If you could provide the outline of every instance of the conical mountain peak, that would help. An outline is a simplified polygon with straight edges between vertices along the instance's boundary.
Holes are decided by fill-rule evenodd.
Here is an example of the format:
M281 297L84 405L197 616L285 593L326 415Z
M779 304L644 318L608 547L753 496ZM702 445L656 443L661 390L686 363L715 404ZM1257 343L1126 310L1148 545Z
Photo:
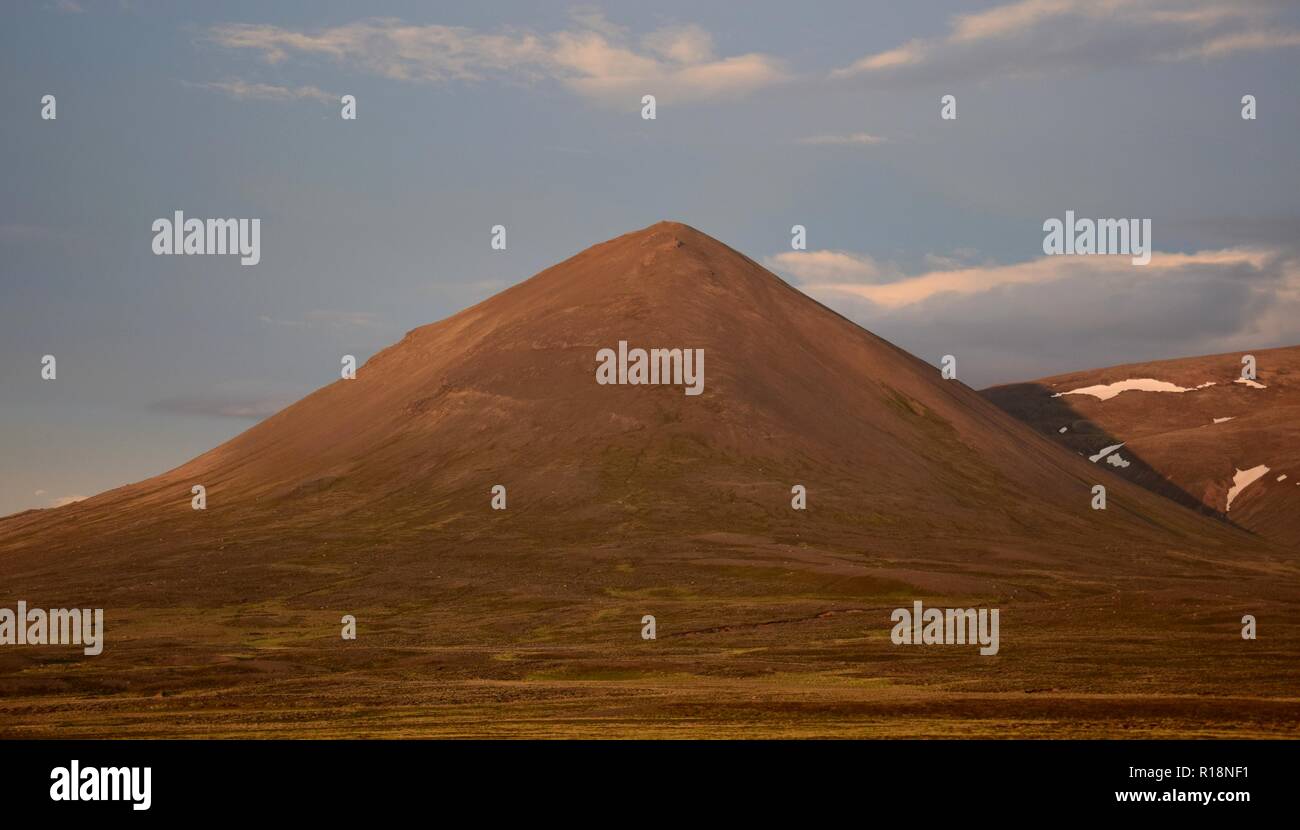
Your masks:
M106 528L195 521L172 507L198 482L223 509L203 520L255 528L288 512L307 523L333 522L359 511L392 528L440 527L474 535L485 529L484 494L497 483L510 488L512 506L503 522L529 533L559 533L576 520L597 536L644 533L675 544L714 530L819 539L828 544L857 544L862 515L906 517L888 521L889 534L923 535L960 528L1027 539L1043 534L1086 535L1097 518L1075 508L1095 474L1091 465L1059 449L964 386L810 299L740 253L686 224L664 221L599 244L445 320L416 329L360 367L356 379L336 381L210 452L165 475L87 500L76 508ZM1150 528L1136 514L1182 510L1132 488L1133 512L1116 512L1113 524L1140 536ZM783 508L793 482L817 489L824 522L810 524ZM640 359L668 368L642 377L630 366Z

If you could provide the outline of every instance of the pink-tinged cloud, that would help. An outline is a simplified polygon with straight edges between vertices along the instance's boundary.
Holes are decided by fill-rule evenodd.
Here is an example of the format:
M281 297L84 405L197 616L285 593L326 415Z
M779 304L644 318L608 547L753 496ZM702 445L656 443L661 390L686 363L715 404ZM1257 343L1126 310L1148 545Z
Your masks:
M1188 254L1154 252L1150 264L1143 266L1133 265L1128 256L1047 256L1023 263L943 269L910 276L900 276L890 268L881 266L868 256L838 251L789 252L770 257L767 262L781 272L793 276L805 292L816 295L840 293L864 299L884 309L895 309L924 302L941 294L974 295L1013 285L1037 285L1079 276L1125 274L1135 280L1165 279L1189 268L1214 268L1228 270L1242 267L1262 269L1277 259L1278 253L1261 249L1225 249ZM1300 289L1300 274L1293 266L1289 274L1296 287ZM941 257L938 262L952 262Z
M878 81L942 81L951 83L1001 76L1016 76L1057 72L1082 67L1102 68L1122 64L1221 58L1240 53L1262 52L1300 46L1300 31L1281 27L1276 19L1279 9L1266 3L1213 3L1206 0L1019 0L977 12L952 16L946 34L912 40L893 48L865 56L831 72L831 78L857 78Z
M280 64L296 57L322 56L366 73L401 81L433 83L497 80L520 83L554 80L580 95L626 106L644 94L654 94L659 101L699 101L743 94L785 80L782 63L769 55L754 53L717 57L710 33L697 26L672 26L658 29L637 40L624 29L591 12L575 13L573 28L542 34L513 29L487 33L464 27L409 24L395 18L374 18L317 30L295 30L267 24L226 24L209 31L211 41L226 48L258 51L267 63Z

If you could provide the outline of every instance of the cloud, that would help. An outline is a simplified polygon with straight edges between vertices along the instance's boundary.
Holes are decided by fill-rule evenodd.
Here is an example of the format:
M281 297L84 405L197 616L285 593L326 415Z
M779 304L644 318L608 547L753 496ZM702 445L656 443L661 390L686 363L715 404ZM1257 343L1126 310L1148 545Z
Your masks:
M959 248L946 255L931 253L925 254L923 258L927 266L934 270L956 270L969 264L978 257L978 251L971 248Z
M777 83L786 77L780 61L758 52L717 58L711 34L695 25L662 27L635 41L625 28L608 22L599 12L585 9L572 14L572 28L545 34L509 29L491 33L458 26L408 24L396 18L373 18L316 30L297 30L266 24L224 24L209 30L210 41L226 48L254 50L271 65L298 59L323 58L356 70L395 80L422 83L470 82L492 80L531 83L552 79L581 95L605 102L639 101L641 94L654 94L661 100L691 101L737 95Z
M886 143L887 139L863 132L842 135L827 135L813 136L800 139L798 143L812 145L872 145Z
M281 101L296 100L313 100L323 103L333 103L339 100L339 96L333 95L313 86L290 87L250 82L238 79L231 79L225 81L200 83L181 81L187 87L206 89L220 93L237 100Z
M885 281L881 279L887 272L868 256L837 251L788 252L769 258L768 262L796 279L810 292L840 292L854 295L886 308L898 308L923 302L942 294L967 295L988 292L1005 286L1041 284L1081 276L1097 279L1117 275L1129 280L1161 279L1189 268L1206 267L1229 269L1244 267L1259 269L1265 267L1276 255L1264 250L1228 249L1191 254L1155 253L1147 266L1134 266L1127 256L1048 256L1017 264L947 268ZM951 257L929 257L927 261L947 265L956 264Z
M33 495L37 497L43 496L47 494L47 491L43 489L37 489Z
M913 275L864 255L840 251L787 252L768 258L767 263L813 297L926 360L949 354L958 355L965 383L976 385L1011 381L1112 364L1300 343L1300 252L1293 246L1261 244L1186 253L1155 252L1148 266L1136 266L1122 256L1041 257L1022 263L969 265L951 256L927 260L942 265Z
M45 8L61 14L79 14L83 13L87 10L78 3L73 0L56 0Z
M870 55L831 73L831 77L899 81L959 81L1053 72L1075 68L1104 68L1120 64L1215 59L1239 53L1266 51L1300 46L1300 30L1286 28L1278 19L1279 5L1262 2L1214 3L1209 0L1018 0L981 11L951 17L947 34L935 38L915 39L895 48Z
M254 398L234 398L215 396L176 397L158 401L150 405L150 410L169 414L235 418L261 420L278 412L295 401L290 397Z
M1300 31L1246 31L1227 34L1178 52L1167 57L1176 60L1183 60L1197 58L1216 58L1243 51L1262 51L1300 46Z
M766 258L766 264L774 270L796 277L799 282L806 284L848 284L880 281L889 275L898 276L892 269L882 266L868 255L835 250L816 250L812 251L791 251Z

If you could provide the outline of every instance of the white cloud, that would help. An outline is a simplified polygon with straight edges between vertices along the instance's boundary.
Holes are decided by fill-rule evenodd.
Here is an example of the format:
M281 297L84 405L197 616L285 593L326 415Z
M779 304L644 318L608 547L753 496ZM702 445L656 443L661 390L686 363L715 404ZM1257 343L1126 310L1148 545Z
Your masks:
M1300 31L1247 31L1227 34L1162 57L1172 60L1184 60L1196 58L1216 58L1244 51L1262 51L1300 46Z
M835 250L815 250L811 251L791 251L768 257L765 263L775 270L795 277L800 283L816 285L877 282L889 277L901 276L891 267L881 266L877 261L868 255Z
M607 102L639 101L641 94L654 94L661 100L701 100L745 93L781 81L786 76L780 62L770 56L753 53L717 58L710 34L698 26L670 26L653 31L635 42L624 28L607 22L598 12L584 10L573 14L574 28L545 34L516 30L487 33L463 27L409 24L395 18L374 18L312 31L302 31L264 24L227 24L210 29L210 40L226 48L257 50L268 63L281 63L293 58L323 57L362 71L396 80L429 83L493 79L530 83L548 79L557 81L579 94Z
M181 82L187 86L215 91L237 100L283 101L308 99L326 103L333 103L339 100L339 96L330 94L314 86L305 86L291 87L249 82L238 79L231 79L226 81L201 83Z
M696 25L663 28L649 34L642 39L643 46L651 52L666 60L683 65L706 64L715 60L712 36L704 29Z
M831 76L925 81L942 80L952 81L1048 72L1078 67L1102 68L1117 64L1219 58L1238 53L1266 51L1300 46L1300 31L1283 27L1278 21L1276 4L1240 2L1226 5L1205 0L1018 0L981 11L952 17L946 35L912 40L898 47L866 56L833 72Z
M890 273L866 255L827 250L783 253L768 259L769 264L796 278L808 293L846 293L865 299L883 308L898 308L923 302L942 294L968 295L988 292L1005 286L1041 284L1078 276L1120 275L1129 280L1161 279L1192 267L1262 268L1276 256L1275 252L1259 249L1225 249L1191 254L1155 253L1147 266L1134 266L1126 256L1046 256L1024 263L947 268L885 280ZM929 261L952 264L951 258L937 257Z
M926 43L919 40L913 40L899 47L862 58L849 67L832 71L832 77L845 77L860 73L894 69L919 63L923 60L926 52Z
M979 253L975 248L959 248L946 255L931 253L925 254L923 258L926 264L931 270L940 271L946 271L957 270L970 264L978 257Z
M861 254L842 251L787 252L767 258L767 264L814 298L918 356L935 361L944 354L958 355L965 382L976 387L1140 360L1237 351L1300 344L1300 253L1293 247L1259 244L1187 253L1155 252L1148 266L1134 266L1126 256L1051 256L1013 264L963 264L963 259L935 258L921 273L909 273Z

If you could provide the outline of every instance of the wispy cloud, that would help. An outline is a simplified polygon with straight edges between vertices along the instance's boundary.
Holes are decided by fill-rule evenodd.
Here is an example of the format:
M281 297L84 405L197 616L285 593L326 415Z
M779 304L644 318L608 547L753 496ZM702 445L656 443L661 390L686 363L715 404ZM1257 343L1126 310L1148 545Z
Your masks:
M836 78L856 77L884 81L956 81L1051 72L1075 68L1100 68L1123 64L1220 58L1238 53L1257 52L1300 46L1300 31L1279 26L1279 4L1260 2L1215 3L1208 0L1019 0L982 11L951 17L946 35L910 40L900 46L864 57L831 73Z
M841 251L785 252L767 259L768 266L790 278L802 290L878 334L925 358L955 353L962 362L967 384L1002 382L1142 359L1300 344L1300 253L1294 245L1256 245L1185 253L1155 252L1148 266L1134 266L1126 256L1051 256L1010 264L966 264L969 252L927 259L930 269L910 274L865 255Z
M890 266L884 266L868 255L836 250L815 250L811 251L790 251L766 258L766 264L775 270L794 277L802 284L848 284L871 283L900 278L902 274Z
M250 82L239 79L230 79L217 82L195 82L181 81L185 86L213 91L237 100L276 101L312 100L324 103L333 103L339 100L339 96L333 95L311 85L292 87Z
M740 94L779 82L786 76L779 60L760 52L718 57L711 34L695 25L663 27L638 39L594 10L580 10L572 15L572 28L541 34L513 28L489 33L457 26L411 24L395 18L373 18L321 29L303 30L264 24L231 23L211 28L209 40L225 48L254 50L268 63L279 64L294 58L325 58L360 71L400 81L434 83L483 81L489 79L528 83L554 79L578 94L602 101L627 103L643 94L655 94L660 100L703 100Z
M846 134L835 134L812 136L799 139L798 143L809 145L874 145L886 143L886 138L862 132Z
M1148 266L1134 266L1126 256L1046 256L1022 263L943 268L905 277L894 268L882 266L867 255L835 251L787 252L768 258L769 265L795 278L809 293L841 293L854 295L883 308L897 308L924 302L941 294L968 295L988 292L1012 285L1038 285L1074 277L1122 274L1130 281L1167 278L1190 268L1215 268L1224 269L1277 267L1285 261L1276 251L1253 249L1229 249L1191 253L1154 253ZM947 266L957 264L949 257L933 257L927 261Z

